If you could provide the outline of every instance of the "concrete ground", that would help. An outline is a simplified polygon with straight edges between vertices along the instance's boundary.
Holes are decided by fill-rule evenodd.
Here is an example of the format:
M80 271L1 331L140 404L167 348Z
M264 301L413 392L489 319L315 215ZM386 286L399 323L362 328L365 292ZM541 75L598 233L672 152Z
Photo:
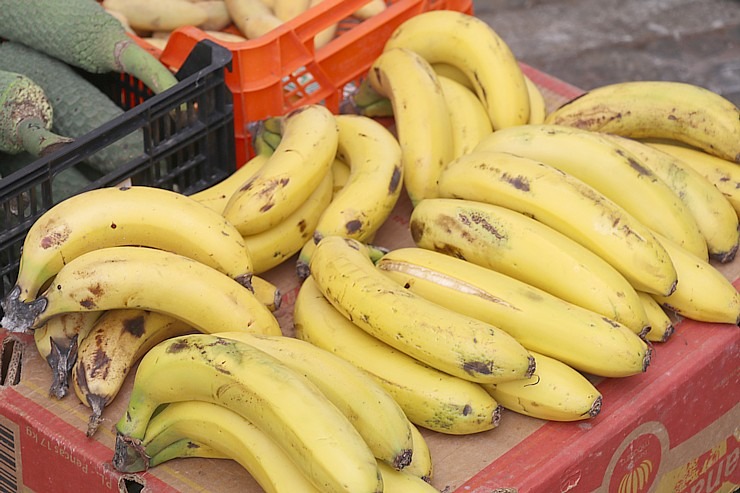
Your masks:
M474 13L494 28L521 61L583 89L589 89L608 83L631 80L674 80L697 84L717 92L740 106L740 0L474 0Z

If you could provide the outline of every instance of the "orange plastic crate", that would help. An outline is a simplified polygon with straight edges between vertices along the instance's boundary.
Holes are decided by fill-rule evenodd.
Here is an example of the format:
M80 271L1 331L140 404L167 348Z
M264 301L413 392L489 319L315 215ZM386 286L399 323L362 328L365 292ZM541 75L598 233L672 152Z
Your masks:
M397 26L406 20L425 11L446 9L473 14L473 0L389 0L385 11L367 20L360 21L350 15L368 0L325 0L319 4L260 38L238 43L218 41L196 27L184 27L173 32L163 52L149 47L166 65L178 68L196 43L203 39L210 39L228 48L233 53L232 71L226 73L226 83L233 95L235 138L237 165L245 163L254 153L252 142L252 129L254 123L269 117L283 115L293 109L306 104L323 104L335 113L340 113L340 105L349 89L361 79L381 52L385 43ZM314 36L335 23L339 23L336 38L318 50L314 50Z

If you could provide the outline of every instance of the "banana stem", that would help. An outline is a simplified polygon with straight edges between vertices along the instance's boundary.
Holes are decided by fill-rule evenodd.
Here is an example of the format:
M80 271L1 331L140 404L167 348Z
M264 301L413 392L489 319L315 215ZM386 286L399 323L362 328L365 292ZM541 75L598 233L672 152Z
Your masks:
M140 80L156 94L158 94L171 87L177 84L178 81L172 72L155 57L132 40L126 40L121 42L116 45L116 60L122 72L135 76Z

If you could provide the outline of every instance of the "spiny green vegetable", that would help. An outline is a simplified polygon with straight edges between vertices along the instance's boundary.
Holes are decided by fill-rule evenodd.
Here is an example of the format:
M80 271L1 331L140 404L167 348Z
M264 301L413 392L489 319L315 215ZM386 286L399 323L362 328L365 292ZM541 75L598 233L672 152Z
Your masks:
M95 130L104 124L123 114L123 110L96 87L68 65L63 62L29 47L15 42L0 43L0 69L20 73L30 78L43 89L52 106L54 115L52 130L62 135L77 138ZM139 129L121 139L111 143L87 159L89 165L104 174L111 172L131 159L143 154L143 137Z
M159 93L176 84L177 80L171 72L152 55L138 45L126 33L121 23L105 11L96 0L2 0L2 21L0 25L0 37L24 44L72 65L93 73L122 72L135 76L145 84L155 93Z
M50 152L62 145L69 143L71 139L60 136L50 131L53 113L52 107L42 89L30 79L24 75L12 72L0 71L0 151L14 154L27 151L36 156L40 156Z

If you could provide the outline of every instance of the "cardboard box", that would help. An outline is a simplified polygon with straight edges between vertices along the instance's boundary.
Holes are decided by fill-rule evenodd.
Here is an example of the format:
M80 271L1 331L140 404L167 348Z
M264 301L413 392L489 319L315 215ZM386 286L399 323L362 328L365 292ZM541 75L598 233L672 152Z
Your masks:
M607 493L728 493L740 486L740 398L740 371L737 366L740 330L734 325L708 324L684 320L668 342L656 345L653 360L646 374L620 379L601 379L596 383L604 398L602 412L590 421L569 423L547 422L505 411L500 426L488 432L464 436L451 436L423 430L435 462L433 485L444 493L576 493L597 491ZM47 396L51 381L49 368L34 349L32 338L13 342L5 340L0 387L0 492L74 493L81 492L257 492L261 490L248 473L233 461L210 459L182 459L163 464L141 474L125 475L112 469L114 426L126 407L132 379L103 414L104 421L92 440L84 436L89 410L72 394L59 401ZM292 333L291 311L297 290L294 262L288 261L264 276L280 286L284 294L283 306L276 314L287 335ZM391 248L413 244L407 229L410 205L404 196L390 219L378 233L375 242ZM525 71L541 87L551 108L580 92L575 88L525 66ZM740 287L740 259L719 268ZM15 360L20 360L20 376L14 374Z

